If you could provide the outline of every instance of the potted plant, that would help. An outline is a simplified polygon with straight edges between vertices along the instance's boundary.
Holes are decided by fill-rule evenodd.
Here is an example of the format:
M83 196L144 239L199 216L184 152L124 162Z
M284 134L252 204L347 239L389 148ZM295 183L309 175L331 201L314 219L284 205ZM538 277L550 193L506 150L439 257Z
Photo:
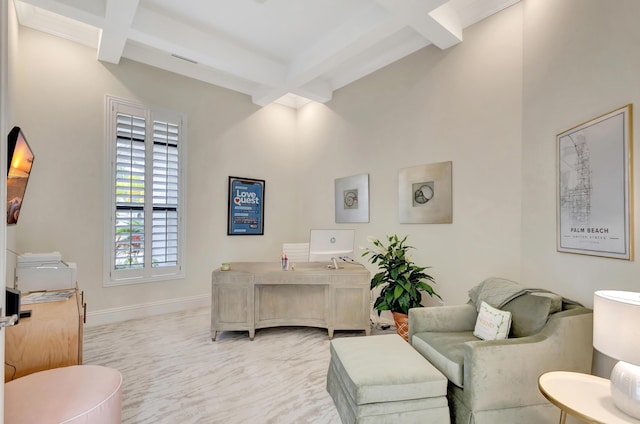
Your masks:
M441 298L434 290L430 283L436 284L434 278L424 272L428 267L417 266L411 259L408 250L415 248L406 244L407 236L401 239L396 235L387 236L387 245L377 239L370 239L375 248L366 248L362 256L370 256L369 260L372 264L376 264L380 270L371 280L370 287L372 291L379 286L383 286L372 307L378 311L379 317L382 311L387 310L392 312L398 333L407 341L408 335L408 309L421 306L423 293Z

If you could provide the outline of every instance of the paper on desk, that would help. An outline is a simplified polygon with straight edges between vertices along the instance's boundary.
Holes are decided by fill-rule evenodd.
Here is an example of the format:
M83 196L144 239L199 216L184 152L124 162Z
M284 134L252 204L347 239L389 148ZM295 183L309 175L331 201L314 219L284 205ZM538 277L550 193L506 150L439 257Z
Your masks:
M25 305L28 304L51 302L67 300L75 293L75 290L68 290L64 291L56 291L34 292L26 294L21 297L21 304Z

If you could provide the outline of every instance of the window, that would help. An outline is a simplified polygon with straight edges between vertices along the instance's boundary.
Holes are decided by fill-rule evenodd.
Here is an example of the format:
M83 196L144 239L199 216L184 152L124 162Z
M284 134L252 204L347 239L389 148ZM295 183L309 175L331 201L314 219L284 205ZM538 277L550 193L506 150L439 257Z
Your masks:
M107 101L107 143L109 176L107 193L110 218L105 228L105 280L107 285L125 284L173 278L184 277L182 261L184 226L183 188L184 180L182 176L184 140L184 118L178 114L154 110L108 96Z

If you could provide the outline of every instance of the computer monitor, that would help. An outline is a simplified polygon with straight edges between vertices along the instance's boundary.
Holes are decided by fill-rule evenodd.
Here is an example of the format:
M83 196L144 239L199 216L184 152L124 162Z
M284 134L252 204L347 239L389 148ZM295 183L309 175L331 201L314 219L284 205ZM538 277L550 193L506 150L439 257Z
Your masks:
M10 317L11 315L15 315L18 317L14 324L18 324L20 316L20 290L15 289L7 287L6 286L5 309L5 316Z
M309 262L316 262L331 261L332 258L338 258L344 256L349 256L353 254L354 248L354 238L355 230L351 229L313 229L310 231L309 246Z

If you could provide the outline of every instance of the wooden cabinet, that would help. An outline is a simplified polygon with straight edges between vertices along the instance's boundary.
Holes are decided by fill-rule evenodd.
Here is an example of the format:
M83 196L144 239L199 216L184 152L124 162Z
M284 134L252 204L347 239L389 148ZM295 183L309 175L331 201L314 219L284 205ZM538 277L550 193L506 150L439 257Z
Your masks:
M17 325L5 328L5 382L39 371L65 366L82 364L82 342L84 311L80 294L77 290L68 300L22 305L21 311L32 310L30 317L21 318Z
M370 273L362 266L357 264L341 263L339 270L328 269L325 263L314 262L297 264L295 270L283 271L277 263L240 262L231 264L231 271L215 270L212 276L212 287L211 338L215 341L218 331L248 331L251 341L254 337L255 329L278 326L307 326L327 328L329 337L333 337L334 330L364 330L367 336L370 332L370 321L369 295Z
M212 307L211 316L212 322L212 339L215 340L216 332L219 331L249 331L250 337L253 340L255 332L253 314L254 310L252 306L254 293L253 284L253 278L244 274L240 275L230 273L216 279L214 275L214 283L212 286L212 302L216 307ZM213 330L215 325L216 331Z

